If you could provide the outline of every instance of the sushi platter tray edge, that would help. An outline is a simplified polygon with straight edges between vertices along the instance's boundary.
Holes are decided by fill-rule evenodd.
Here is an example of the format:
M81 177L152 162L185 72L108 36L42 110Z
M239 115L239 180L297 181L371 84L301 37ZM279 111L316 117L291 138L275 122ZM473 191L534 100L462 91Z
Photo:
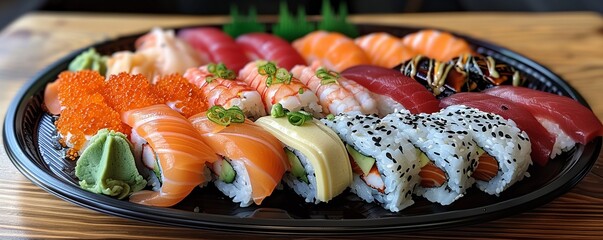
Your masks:
M55 80L60 72L66 70L69 62L82 52L91 47L104 54L133 48L134 42L142 33L94 44L76 51L59 60L38 73L19 91L9 107L4 121L3 136L6 151L13 164L32 182L61 199L104 213L126 218L166 225L237 232L312 235L382 233L454 227L484 222L520 213L545 204L568 191L586 176L598 158L602 143L601 136L585 145L578 144L574 149L552 160L545 166L532 166L529 170L531 176L517 183L499 196L491 196L471 188L466 196L449 206L442 206L417 198L415 205L396 213L389 212L376 204L365 203L348 191L327 203L314 204L308 203L288 189L277 191L260 206L240 207L213 187L197 189L182 202L171 208L150 207L89 192L80 188L73 173L74 163L60 157L60 152L52 146L51 135L54 126L52 117L42 109L44 88L47 83ZM516 68L531 78L534 84L528 87L568 96L588 106L583 97L565 81L545 67L519 54L499 46L458 34L467 41L480 53L489 55ZM400 36L421 29L416 27L365 25L359 24L360 33L384 31Z

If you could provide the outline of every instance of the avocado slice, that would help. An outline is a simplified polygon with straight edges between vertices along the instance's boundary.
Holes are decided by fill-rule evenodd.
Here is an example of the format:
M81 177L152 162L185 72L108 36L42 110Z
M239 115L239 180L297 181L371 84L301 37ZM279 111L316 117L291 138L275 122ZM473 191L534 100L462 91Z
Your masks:
M346 143L346 148L348 152L357 165L359 166L362 171L364 176L368 175L372 167L375 163L375 158L369 157L364 155L355 149L350 145Z
M419 163L421 168L428 164L428 163L432 161L427 156L424 152L423 152L417 148L417 152Z
M291 151L287 149L285 149L289 162L291 166L291 171L290 169L291 174L296 177L300 180L306 183L309 183L305 169L302 165L298 157Z
M231 183L234 181L236 174L236 173L233 168L229 161L227 159L223 159L220 164L221 164L220 171L218 175L219 180L220 180L226 183Z

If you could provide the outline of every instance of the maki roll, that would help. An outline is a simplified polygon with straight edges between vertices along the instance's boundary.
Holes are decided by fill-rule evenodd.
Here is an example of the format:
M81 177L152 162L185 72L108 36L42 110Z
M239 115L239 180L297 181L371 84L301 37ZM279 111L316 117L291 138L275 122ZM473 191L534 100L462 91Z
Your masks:
M398 138L408 138L416 148L420 150L419 157L423 159L421 166L423 168L432 164L437 168L432 168L442 174L432 174L439 177L437 181L426 175L421 176L421 183L415 190L416 194L424 197L430 201L439 203L443 205L448 205L464 195L467 189L474 183L474 179L470 177L477 164L478 152L476 146L468 132L458 125L430 114L419 114L413 115L406 111L389 114L382 120L391 125L398 130ZM421 172L426 173L431 170L426 170ZM440 179L443 173L444 179Z
M279 183L285 171L289 168L286 155L279 140L259 126L244 117L242 110L235 107L226 110L220 106L214 106L207 111L190 117L189 120L201 135L201 139L207 143L222 159L212 165L212 170L217 179L213 182L217 188L235 202L239 202L241 207L246 207L253 203L260 205L264 199L272 193Z
M360 115L352 116L340 114L332 120L326 119L322 120L325 124L336 132L345 144L349 154L354 175L351 191L367 202L378 202L385 208L393 212L397 212L413 204L412 193L419 180L419 166L415 161L417 157L417 152L414 147L408 140L396 138L395 129L382 121L376 114L370 115Z
M352 170L350 166L349 158L344 145L335 133L318 120L313 119L298 126L292 125L286 117L278 118L267 116L256 120L256 124L260 126L278 138L285 146L285 148L291 168L289 172L283 178L284 182L290 187L299 195L305 198L305 202L312 202L316 203L329 201L344 191L352 182Z
M440 117L463 126L476 142L481 153L477 167L471 176L476 179L476 184L480 190L492 195L497 195L527 175L527 169L532 163L530 155L531 147L529 139L526 133L518 128L513 121L507 120L496 114L488 113L461 105L451 105L437 114Z

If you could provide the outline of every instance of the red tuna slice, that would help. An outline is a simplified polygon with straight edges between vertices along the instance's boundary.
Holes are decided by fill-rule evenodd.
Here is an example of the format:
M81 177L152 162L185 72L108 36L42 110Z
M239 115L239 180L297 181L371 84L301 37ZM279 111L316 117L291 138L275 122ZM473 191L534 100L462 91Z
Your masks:
M388 96L403 106L413 114L422 113L432 113L440 110L439 101L435 96L419 83L399 71L382 67L370 65L358 65L345 70L340 74L346 78L354 81L365 87L370 91L376 94Z
M273 61L278 66L290 70L296 65L306 65L306 61L304 59L286 40L274 35L266 33L250 33L239 36L236 41L244 50L248 57L254 60L262 60Z
M201 28L194 28L184 29L178 32L178 37L182 39L192 46L207 62L221 63L225 64L227 68L231 69L236 72L243 68L250 60L245 56L243 48L236 43L230 36L219 29L208 27L203 27Z
M562 130L575 141L585 145L597 136L603 136L603 126L600 121L593 112L573 99L563 96L522 87L502 86L488 89L484 93L506 99L524 107L533 115L538 118L546 119L559 125Z
M546 165L549 159L555 141L555 137L547 131L533 115L525 108L511 101L497 97L481 93L473 92L457 93L448 97L441 99L440 107L446 107L452 105L463 105L499 115L504 118L513 120L516 124L518 128L526 132L530 139L532 151L531 154L532 161L542 166Z

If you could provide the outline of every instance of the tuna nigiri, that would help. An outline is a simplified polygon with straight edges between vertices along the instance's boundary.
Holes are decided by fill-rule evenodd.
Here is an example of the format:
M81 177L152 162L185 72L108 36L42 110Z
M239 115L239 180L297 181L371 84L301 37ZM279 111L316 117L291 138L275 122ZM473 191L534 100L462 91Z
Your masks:
M545 119L559 125L559 127L575 141L585 145L595 137L603 135L603 127L599 119L594 115L592 111L578 102L568 97L553 94L522 87L500 86L495 88L487 89L484 93L506 99L524 107L538 119Z
M266 115L261 96L256 90L247 85L244 81L237 79L235 74L223 65L219 64L212 64L190 69L185 72L184 77L191 83L195 85L202 91L205 96L205 100L209 107L219 105L228 108L235 106L239 107L245 114L248 117L256 119Z
M206 163L216 162L219 158L211 148L202 140L200 135L190 122L179 113L163 104L159 104L125 112L121 115L122 121L132 127L132 143L140 142L135 139L137 135L150 147L152 159L156 157L156 165L152 167L161 171L161 186L159 191L144 190L130 195L130 201L141 204L155 206L167 207L175 205L187 196L195 187L208 181ZM147 166L155 162L151 161Z
M402 40L404 44L419 54L424 55L430 58L433 58L439 61L448 61L455 57L457 57L462 54L471 53L472 51L468 43L462 39L456 37L449 33L436 30L426 29L404 36Z
M271 194L280 181L285 171L289 169L287 157L279 140L262 128L244 117L239 109L235 108L225 109L219 106L213 106L208 112L195 115L188 119L199 132L203 140L224 159L215 163L213 167L214 173L218 175L218 179L215 183L220 190L242 206L248 206L253 202L259 206L265 198ZM224 113L234 112L240 117L232 116L227 116L234 121L221 124L216 123L214 112L219 109ZM233 120L238 118L240 121Z
M305 58L306 62L310 63L316 60L329 69L340 72L352 66L364 64L369 64L370 60L361 48L355 44L353 40L339 33L331 33L324 31L315 31L292 43L293 47Z
M400 38L384 32L376 32L359 37L355 39L355 43L362 48L370 59L370 63L376 65L388 68L392 68L416 55L416 53L408 47L403 44Z
M532 150L531 155L532 161L542 166L546 164L551 154L555 139L528 110L523 107L508 100L481 93L465 92L452 95L441 100L441 106L446 107L452 105L464 105L469 107L476 108L484 112L493 113L499 115L505 119L510 119L514 121L519 129L525 131L530 139Z
M234 39L219 29L208 27L203 27L199 28L193 28L183 29L178 32L178 37L182 39L193 47L199 54L205 62L221 63L225 64L228 68L236 72L235 73L242 69L249 60L245 55L242 47L236 43Z
M286 41L275 35L264 33L249 33L237 37L236 42L240 45L251 60L262 60L273 61L277 65L290 71L295 65L304 65L306 62L302 56Z
M401 109L406 109L413 113L433 113L440 109L438 100L420 84L412 79L395 70L376 66L364 65L350 68L342 72L341 75L346 78L352 80L365 87L377 96L383 96L376 99L380 100L379 108L379 113L383 115L394 112Z
M290 111L295 111L304 110L311 113L316 116L321 116L323 111L316 96L313 91L306 86L299 80L295 78L284 68L278 68L273 62L255 61L247 64L239 73L239 78L245 81L246 83L259 92L263 99L266 112L270 112L275 104L280 103L282 107Z

